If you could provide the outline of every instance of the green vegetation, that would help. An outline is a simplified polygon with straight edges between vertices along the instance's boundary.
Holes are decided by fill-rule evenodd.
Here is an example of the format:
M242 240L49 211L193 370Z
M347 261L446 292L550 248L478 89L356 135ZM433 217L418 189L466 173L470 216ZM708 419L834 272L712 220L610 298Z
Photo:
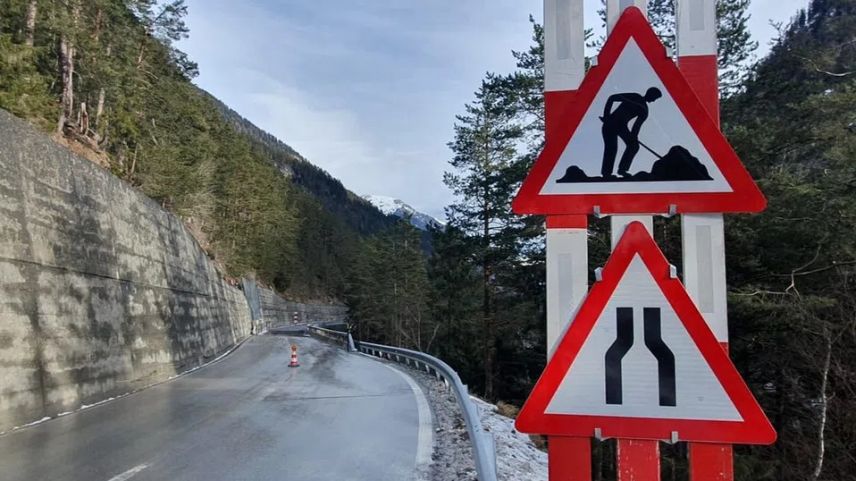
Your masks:
M856 25L856 3L848 0L814 0L781 34L770 55L756 66L754 78L745 83L745 91L723 103L724 129L760 183L769 200L769 208L759 216L730 216L726 231L729 258L730 312L733 356L756 390L779 433L779 441L772 447L742 452L738 462L742 479L807 480L852 479L856 438L856 286L856 205Z
M357 324L359 339L375 339L380 342L401 346L405 345L421 350L429 350L436 336L429 322L429 290L427 270L419 232L406 222L399 222L385 232L365 242L357 262L350 268L348 298L351 316L364 321Z
M173 44L190 33L183 20L187 12L183 0L0 0L0 106L44 128L184 218L197 235L203 247L234 276L256 274L262 281L292 295L341 298L345 288L345 271L362 237L390 226L393 221L345 189L338 181L300 157L290 148L255 127L190 82L198 67Z
M472 388L490 399L522 404L545 362L544 229L541 218L512 216L509 202L543 144L543 31L535 23L532 47L514 54L518 69L508 75L488 74L456 123L449 171L444 180L457 198L447 209L448 228L433 233L433 249L425 249L423 236L405 222L396 223L347 191L342 184L190 83L197 67L172 44L187 33L183 0L0 0L0 106L28 119L89 156L187 220L206 249L234 275L254 274L282 291L307 296L330 296L348 301L358 337L432 352L453 365ZM852 479L856 438L856 236L856 112L856 4L851 0L815 0L782 31L770 54L752 66L745 64L754 49L746 30L748 0L719 0L720 74L723 90L722 127L768 197L769 209L760 215L727 215L727 239L731 354L781 436L773 447L738 447L735 466L740 480L790 480ZM680 259L679 219L657 219L655 235L672 261ZM648 11L665 42L673 42L673 0L653 0ZM602 265L609 253L608 222L594 221L591 226L591 265ZM596 479L614 479L614 443L595 443ZM681 447L664 446L666 479L686 476L686 451Z
M744 65L756 46L748 41L745 0L721 0L720 5L720 76L723 92L722 127L769 199L769 208L760 215L726 215L731 355L779 432L779 441L771 447L737 447L735 459L736 477L741 480L797 480L852 479L856 438L856 285L856 163L856 4L851 0L815 0L784 29L769 55L754 65ZM430 317L421 320L421 331L431 333L434 343L419 344L390 335L395 332L386 322L393 315L379 310L354 310L355 320L368 327L361 333L371 338L429 350L453 365L472 388L490 399L522 404L545 362L543 226L540 219L510 216L510 200L542 144L543 120L542 84L543 66L542 29L534 24L534 45L527 51L514 53L519 69L508 75L488 74L456 123L449 171L445 179L458 200L447 208L448 229L434 235L434 252L428 263ZM680 261L680 220L656 219L655 235L671 260ZM608 223L597 219L590 225L590 265L602 265L609 253ZM686 479L686 448L664 445L663 479ZM595 443L595 480L614 479L615 443ZM664 40L671 43L673 1L651 1L650 17ZM374 280L390 274L399 258L391 256L385 268L375 265ZM359 299L365 306L377 301L372 288Z

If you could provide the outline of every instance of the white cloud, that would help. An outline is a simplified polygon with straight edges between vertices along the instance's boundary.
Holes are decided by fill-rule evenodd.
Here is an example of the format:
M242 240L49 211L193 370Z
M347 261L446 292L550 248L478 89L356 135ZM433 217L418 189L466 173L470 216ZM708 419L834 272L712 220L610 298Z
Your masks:
M749 11L751 16L748 24L754 40L759 41L759 48L757 54L760 58L769 52L771 39L774 39L778 34L775 28L769 24L772 21L786 25L797 12L800 9L808 7L808 0L753 0L750 6Z
M181 46L201 65L199 84L247 118L285 142L359 194L382 194L401 198L417 208L442 218L443 207L453 199L441 180L451 155L445 144L451 139L455 113L460 113L486 70L509 71L514 65L509 50L527 48L531 34L527 18L529 7L541 5L539 0L520 2L516 0L403 4L396 1L331 2L326 8L299 2L246 2L239 9L234 3L221 0L190 1L191 38Z
M510 50L524 50L530 45L531 29L526 17L532 12L540 22L543 0L434 0L421 2L394 0L330 0L322 3L299 0L256 0L237 3L231 0L189 0L191 38L181 45L200 66L199 84L247 118L295 148L309 160L329 172L358 194L379 194L401 198L418 209L442 217L442 208L453 199L441 180L451 155L445 144L452 139L454 116L462 111L486 71L509 72L515 67ZM753 0L750 26L764 53L774 30L767 25L770 18L784 22L808 0ZM601 0L585 0L587 25L600 24L596 13Z

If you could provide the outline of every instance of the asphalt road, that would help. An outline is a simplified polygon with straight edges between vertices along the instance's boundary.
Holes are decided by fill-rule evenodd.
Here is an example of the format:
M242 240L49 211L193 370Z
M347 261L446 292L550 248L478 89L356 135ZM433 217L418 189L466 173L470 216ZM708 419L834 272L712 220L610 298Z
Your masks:
M253 337L228 357L185 376L120 399L0 436L0 478L4 481L139 481L348 480L397 481L416 479L417 471L425 469L430 457L431 416L421 392L407 376L382 363L357 354L351 354L313 339L278 336ZM291 342L298 344L301 368L287 369Z

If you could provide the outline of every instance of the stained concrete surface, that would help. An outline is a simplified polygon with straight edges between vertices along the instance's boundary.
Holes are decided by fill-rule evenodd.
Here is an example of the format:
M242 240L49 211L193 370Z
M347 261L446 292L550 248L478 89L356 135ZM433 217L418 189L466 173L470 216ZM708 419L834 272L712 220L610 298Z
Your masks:
M312 324L341 323L347 321L347 307L342 304L301 303L284 299L271 290L259 287L262 315L263 319L273 325L283 325L292 324L295 320L301 324Z
M219 355L250 334L251 318L243 292L226 282L180 219L117 177L51 141L48 137L7 112L0 110L0 431L146 386L198 365Z

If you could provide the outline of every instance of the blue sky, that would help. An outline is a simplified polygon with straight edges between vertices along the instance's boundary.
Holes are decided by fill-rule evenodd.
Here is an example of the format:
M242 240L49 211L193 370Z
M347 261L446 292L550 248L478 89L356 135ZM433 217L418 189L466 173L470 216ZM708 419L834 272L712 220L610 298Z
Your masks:
M283 140L359 194L378 194L400 198L422 211L443 218L443 207L453 199L441 180L451 154L445 144L451 140L454 116L462 111L486 71L509 72L515 67L510 51L528 48L532 31L527 17L532 13L540 22L543 0L188 0L190 37L179 46L199 63L201 74L195 82L259 126ZM774 32L768 20L785 21L808 0L753 0L750 27L763 55ZM586 26L598 25L595 12L600 0L586 0Z

